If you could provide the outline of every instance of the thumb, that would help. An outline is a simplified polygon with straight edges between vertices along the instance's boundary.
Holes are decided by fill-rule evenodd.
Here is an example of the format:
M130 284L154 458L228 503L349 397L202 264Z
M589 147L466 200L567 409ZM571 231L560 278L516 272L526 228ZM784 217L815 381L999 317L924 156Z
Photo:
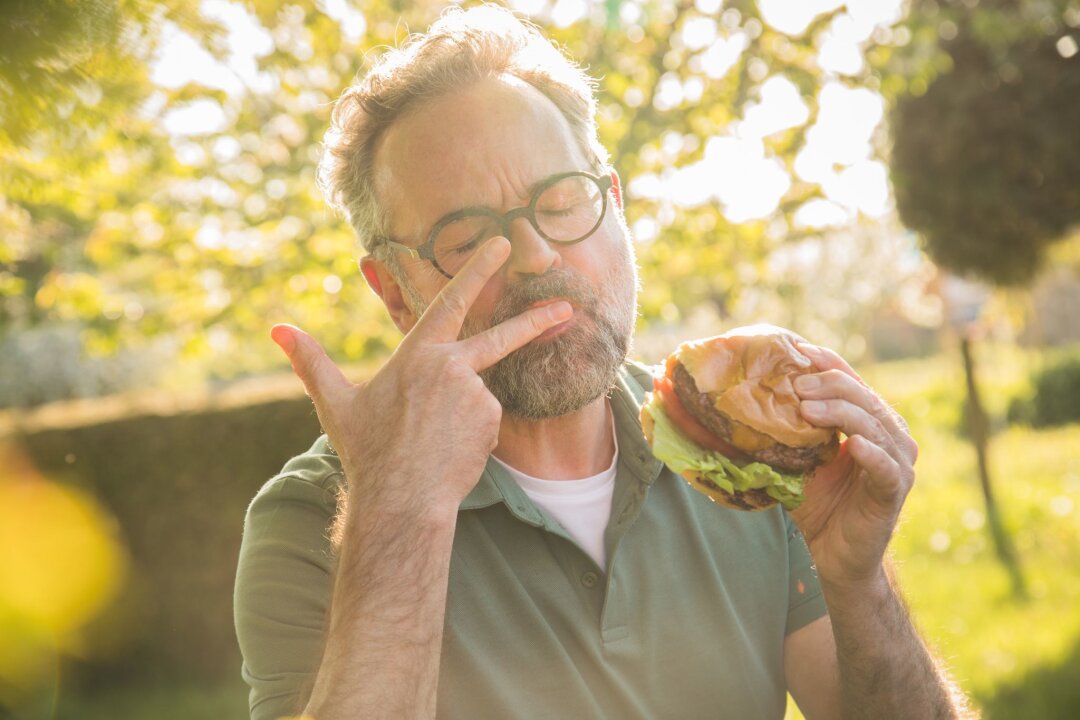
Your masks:
M287 324L278 324L271 327L270 337L288 356L294 372L303 384L307 393L315 403L318 409L325 397L352 385L340 370L328 356L322 346L313 338L298 327Z

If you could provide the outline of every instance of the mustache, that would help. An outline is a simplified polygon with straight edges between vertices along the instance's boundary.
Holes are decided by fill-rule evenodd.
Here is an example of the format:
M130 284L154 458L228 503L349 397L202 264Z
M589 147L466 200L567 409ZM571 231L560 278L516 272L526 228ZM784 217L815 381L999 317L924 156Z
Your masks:
M588 281L576 272L553 267L542 275L520 281L507 289L493 309L491 324L495 325L522 313L533 303L554 298L564 298L578 309L594 315L597 299Z

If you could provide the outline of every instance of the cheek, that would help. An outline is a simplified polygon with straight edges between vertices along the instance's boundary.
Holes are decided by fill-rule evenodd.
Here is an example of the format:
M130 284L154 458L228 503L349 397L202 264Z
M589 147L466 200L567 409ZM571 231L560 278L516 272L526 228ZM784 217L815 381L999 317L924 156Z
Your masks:
M491 317L494 307L503 294L505 289L504 281L498 276L490 278L471 306L468 315L468 317L478 320L486 320Z

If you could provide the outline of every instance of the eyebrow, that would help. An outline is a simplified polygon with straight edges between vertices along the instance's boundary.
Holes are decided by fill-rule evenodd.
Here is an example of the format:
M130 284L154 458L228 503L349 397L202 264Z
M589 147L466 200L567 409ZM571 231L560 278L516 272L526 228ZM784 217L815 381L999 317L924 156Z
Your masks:
M448 216L453 215L460 212L478 210L492 212L500 212L494 208L480 205L469 205L443 214L433 223L427 228L427 234L430 234L431 230ZM527 189L527 195L530 201L537 190L554 177L567 173L578 172L574 170L566 170L553 173L532 183Z

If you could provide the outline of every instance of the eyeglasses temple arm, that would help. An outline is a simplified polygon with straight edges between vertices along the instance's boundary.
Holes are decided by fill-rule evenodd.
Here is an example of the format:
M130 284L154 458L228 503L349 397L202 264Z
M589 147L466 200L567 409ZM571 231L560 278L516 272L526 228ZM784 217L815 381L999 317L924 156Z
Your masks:
M417 249L391 240L385 240L386 244L392 248L403 252L416 259L424 259Z

